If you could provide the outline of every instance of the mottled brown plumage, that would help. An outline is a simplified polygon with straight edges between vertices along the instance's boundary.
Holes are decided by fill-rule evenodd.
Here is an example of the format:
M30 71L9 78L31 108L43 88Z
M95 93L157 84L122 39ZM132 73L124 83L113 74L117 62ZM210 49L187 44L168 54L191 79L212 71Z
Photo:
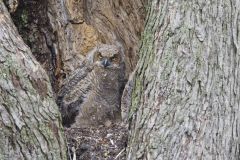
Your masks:
M88 55L86 59L79 69L74 72L66 81L60 91L58 95L58 99L57 101L61 109L63 117L63 123L67 126L72 123L72 127L79 127L92 126L96 125L103 124L110 121L114 121L120 118L120 108L121 92L123 87L124 73L124 57L121 48L114 45L110 45L102 44L93 49Z

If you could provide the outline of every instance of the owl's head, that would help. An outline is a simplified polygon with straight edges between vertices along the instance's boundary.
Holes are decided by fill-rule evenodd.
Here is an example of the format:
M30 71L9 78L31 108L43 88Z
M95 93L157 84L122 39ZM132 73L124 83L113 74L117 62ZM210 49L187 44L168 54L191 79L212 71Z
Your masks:
M123 63L124 59L123 58L123 54L121 48L117 46L113 45L102 44L98 46L97 46L94 52L93 57L93 64L98 67L106 69L111 69L120 68L122 63Z

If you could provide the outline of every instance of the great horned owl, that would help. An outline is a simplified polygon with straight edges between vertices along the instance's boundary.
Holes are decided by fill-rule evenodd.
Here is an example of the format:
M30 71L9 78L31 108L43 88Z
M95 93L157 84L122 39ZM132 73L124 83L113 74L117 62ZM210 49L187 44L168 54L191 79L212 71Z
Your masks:
M124 56L123 52L120 47L113 45L101 44L96 47L88 54L86 59L82 65L67 80L59 92L57 101L60 107L63 119L63 125L68 126L75 121L72 127L79 127L92 126L96 125L103 124L108 121L113 121L119 119L121 114L120 109L121 93L123 89L124 85L124 73L125 71Z

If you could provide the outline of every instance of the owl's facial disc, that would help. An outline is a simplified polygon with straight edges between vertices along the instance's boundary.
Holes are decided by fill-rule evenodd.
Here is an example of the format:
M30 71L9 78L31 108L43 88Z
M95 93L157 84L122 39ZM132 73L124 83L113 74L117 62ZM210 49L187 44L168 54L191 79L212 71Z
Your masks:
M122 62L120 51L116 48L112 47L114 48L104 47L106 48L101 48L97 50L94 56L94 61L93 61L96 67L101 68L105 70L105 69L109 70L107 69L118 69L120 68L121 60Z

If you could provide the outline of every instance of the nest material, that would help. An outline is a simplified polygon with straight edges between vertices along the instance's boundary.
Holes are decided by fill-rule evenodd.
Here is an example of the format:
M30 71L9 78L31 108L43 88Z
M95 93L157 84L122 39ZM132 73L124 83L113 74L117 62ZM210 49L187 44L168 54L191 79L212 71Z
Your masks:
M125 160L126 153L127 137L127 127L119 123L117 124L113 124L112 126L108 127L104 126L100 126L96 128L81 128L65 129L65 133L67 138L68 144L68 150L69 160L121 160Z

